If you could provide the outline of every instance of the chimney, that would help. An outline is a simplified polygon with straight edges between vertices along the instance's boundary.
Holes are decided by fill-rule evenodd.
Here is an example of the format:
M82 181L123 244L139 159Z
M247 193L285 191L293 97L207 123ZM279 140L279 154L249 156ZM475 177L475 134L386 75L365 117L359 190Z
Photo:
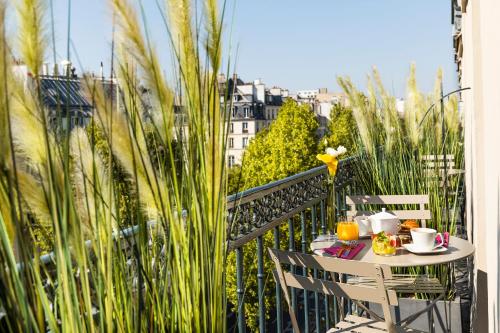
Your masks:
M101 79L104 79L104 70L103 63L101 60L100 65L100 75Z
M61 60L62 74L65 76L70 76L71 74L71 62L68 60L63 60L62 62Z
M46 75L45 76L49 75L49 63L44 63L42 69L42 75Z
M58 65L56 62L54 65L54 69L53 76L59 76Z

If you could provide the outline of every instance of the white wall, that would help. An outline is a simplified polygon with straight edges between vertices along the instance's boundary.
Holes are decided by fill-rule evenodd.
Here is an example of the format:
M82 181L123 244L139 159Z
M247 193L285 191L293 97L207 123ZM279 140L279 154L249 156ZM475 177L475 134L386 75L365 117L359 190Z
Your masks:
M319 105L318 115L323 116L329 119L330 119L330 113L333 106L333 104L329 102L320 102Z
M500 0L469 0L466 10L462 17L462 34L464 50L462 60L462 87L471 87L472 91L463 92L463 101L465 125L465 143L468 233L476 248L475 259L475 311L471 312L475 315L473 325L476 332L499 332L498 263L500 259L499 246L500 214L500 151L498 147L500 140Z
M228 140L233 139L234 144L232 148L228 146L226 154L226 160L228 160L229 156L235 156L235 163L241 165L242 159L243 154L245 150L245 147L243 147L243 138L248 138L248 145L253 137L254 138L257 131L257 127L261 128L265 125L263 122L256 120L251 120L247 121L241 120L242 121L232 121L233 127L233 133L229 133ZM243 123L248 123L248 133L243 133Z

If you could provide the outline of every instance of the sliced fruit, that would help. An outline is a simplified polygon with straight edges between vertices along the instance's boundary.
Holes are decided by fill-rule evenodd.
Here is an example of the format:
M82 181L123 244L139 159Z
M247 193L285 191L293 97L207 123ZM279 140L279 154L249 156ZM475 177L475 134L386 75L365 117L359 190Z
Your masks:
M397 247L397 240L395 238L391 238L390 241L390 245L393 247Z

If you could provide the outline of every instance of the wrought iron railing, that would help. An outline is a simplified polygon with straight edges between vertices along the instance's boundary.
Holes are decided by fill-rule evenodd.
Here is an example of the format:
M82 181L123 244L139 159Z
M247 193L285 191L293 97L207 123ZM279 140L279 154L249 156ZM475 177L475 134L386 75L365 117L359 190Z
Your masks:
M275 248L280 248L280 226L288 226L288 250L308 252L309 242L320 234L324 234L328 231L327 210L332 214L331 196L329 192L328 173L326 167L321 166L281 180L233 195L228 198L229 230L229 249L235 251L236 263L237 317L237 327L239 332L245 332L247 327L245 309L245 294L243 248L251 242L256 242L258 303L258 325L260 333L272 329L282 333L287 327L283 319L283 301L279 283L275 282L274 309L276 316L272 323L266 321L264 280L271 272L264 272L264 261L270 260L265 252L263 236L272 230ZM304 332L320 331L320 327L329 328L337 319L338 308L334 299L332 303L326 296L301 291L302 297L292 288L291 295L293 308L300 313ZM355 188L353 164L356 158L348 158L339 162L334 189L336 193L335 214L340 216L345 209L345 194L352 194ZM296 233L294 219L300 219L300 246L296 247ZM295 270L306 275L306 271L296 266ZM314 271L313 275L317 276L318 272Z
M265 252L264 236L272 232L273 244L275 248L283 247L281 240L287 243L286 250L308 252L309 242L320 234L325 234L330 227L327 215L334 215L335 220L347 210L345 199L346 195L363 193L361 186L356 184L355 166L358 156L340 160L334 186L329 185L327 168L323 166L306 171L281 180L241 192L228 197L228 249L235 252L236 266L237 304L233 304L236 310L235 327L240 332L247 331L247 317L245 311L245 286L244 275L245 270L243 257L245 246L253 243L256 247L257 271L255 276L258 292L258 326L260 332L272 331L283 332L291 329L279 282L273 282L275 291L271 302L273 306L272 311L275 315L273 320L266 321L265 296L265 278L273 275L270 271L266 271L264 263L270 260ZM303 332L325 331L337 322L341 312L349 313L351 307L347 304L341 307L334 298L305 291L298 291L291 289L292 306L300 319ZM130 244L139 228L135 226L116 233L113 237L126 243L124 248L130 248ZM54 256L51 252L41 257L40 263L55 273ZM294 267L296 274L309 274L300 267ZM329 191L334 188L334 204ZM311 271L315 277L323 273ZM151 226L156 224L152 221L147 224Z
M237 290L238 298L236 321L239 332L246 332L246 327L243 273L245 268L243 264L243 247L251 242L257 242L257 280L259 312L258 316L260 332L268 331L272 328L277 332L284 332L288 323L283 320L284 309L281 290L279 284L275 283L275 295L272 304L275 304L276 321L266 323L264 295L264 278L272 273L264 270L264 260L270 260L265 252L263 238L266 233L273 232L275 249L280 247L280 226L287 225L288 241L288 250L307 252L310 241L320 234L324 234L328 231L327 212L332 213L329 192L328 171L324 165L266 185L256 187L228 197L228 230L230 251L235 251L236 257ZM301 308L303 331L308 332L315 328L322 326L326 328L337 321L338 308L334 299L332 303L326 296L322 299L317 293L310 295L306 292L302 295L292 289L292 302L295 309ZM345 210L345 194L352 194L355 187L353 165L355 158L340 160L335 181L335 215L340 216ZM123 230L115 234L116 241L123 243L124 249L130 248L139 227L135 226ZM56 273L54 254L49 253L40 257L40 262L47 272ZM300 220L300 239L298 244L296 237L298 233L293 220ZM308 274L299 267L295 267L296 271ZM150 221L147 226L152 227L156 222ZM86 245L90 250L90 241ZM17 268L23 269L20 263ZM317 276L318 272L312 272Z

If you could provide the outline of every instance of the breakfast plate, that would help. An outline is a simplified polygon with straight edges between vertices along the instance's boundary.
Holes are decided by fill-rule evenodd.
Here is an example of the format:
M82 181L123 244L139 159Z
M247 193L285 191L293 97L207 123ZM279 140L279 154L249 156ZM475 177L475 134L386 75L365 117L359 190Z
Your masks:
M334 242L338 240L338 239L337 235L333 234L323 234L318 236L311 242L329 242L327 241Z
M437 247L429 251L430 250L426 250L418 249L419 248L415 247L415 244L403 244L402 246L407 250L415 254L437 254L442 253L447 251L447 248L442 246Z

